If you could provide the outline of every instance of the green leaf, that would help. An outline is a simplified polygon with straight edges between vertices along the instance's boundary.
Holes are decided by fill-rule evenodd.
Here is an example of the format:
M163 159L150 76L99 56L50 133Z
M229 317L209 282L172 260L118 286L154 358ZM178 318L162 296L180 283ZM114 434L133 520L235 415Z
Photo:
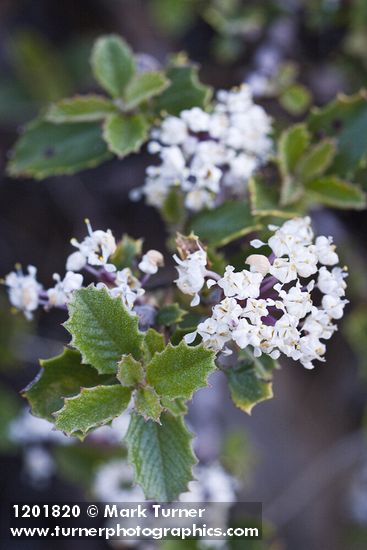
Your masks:
M133 152L137 152L145 141L147 141L149 125L147 120L142 114L132 115L124 115L112 115L105 121L103 129L103 136L108 145L109 150L121 158Z
M128 460L134 466L136 482L142 486L146 498L162 502L176 500L179 494L187 490L187 483L192 480L192 467L196 462L191 446L192 436L185 426L182 417L173 416L165 412L161 417L161 425L151 420L146 421L139 414L132 414L128 431L125 439L128 446Z
M83 388L80 394L74 397L66 398L64 406L61 410L55 413L55 427L70 435L80 432L85 435L92 429L108 423L121 414L128 406L131 396L131 390L120 385L111 385L109 386L100 386L89 388Z
M250 414L254 406L258 403L273 397L271 382L262 380L253 369L246 366L242 366L229 369L226 372L230 391L232 399L235 405L246 413Z
M27 398L31 406L33 414L48 420L54 422L54 418L53 413L59 410L63 405L64 398L78 394L82 387L93 387L99 384L106 383L110 377L99 375L95 369L87 365L82 364L80 352L65 348L62 354L50 359L40 361L42 369L35 379L23 392L23 396Z
M146 387L141 387L136 391L135 400L134 402L136 411L146 420L152 420L159 423L160 416L163 409L160 402L160 398L153 388L149 386L144 386Z
M168 304L161 307L158 312L156 317L156 321L157 325L171 326L180 322L183 318L186 313L183 309L182 310L176 302L172 304Z
M223 246L238 238L253 232L259 230L262 226L256 222L251 213L248 202L234 201L228 201L213 210L206 210L194 216L190 224L190 228L195 234L199 235L200 239L205 241L212 245Z
M187 413L188 409L184 399L180 398L177 398L173 400L171 400L163 396L161 399L161 402L163 407L174 415L184 415Z
M303 195L303 186L299 179L293 175L298 162L309 146L311 136L305 124L297 124L284 131L281 135L279 141L279 151L278 155L279 161L279 165L282 176L280 198L280 205L286 206L295 202Z
M7 168L9 175L31 177L38 179L42 179L52 175L72 174L83 169L95 167L111 156L103 139L100 125L96 123L80 123L54 124L41 120L36 120L29 124L13 149Z
M306 183L305 185L307 196L311 201L320 203L332 207L343 209L364 209L366 206L366 195L359 186L342 180L336 176L325 176L325 177L313 180Z
M329 136L337 140L337 153L332 166L332 171L342 176L352 174L357 170L363 160L366 159L367 149L367 134L366 130L367 120L367 92L363 90L356 94L351 96L339 94L336 99L323 108L314 108L308 120L308 125L311 131L325 136Z
M70 93L73 88L73 82L58 49L46 38L46 33L36 31L34 25L32 30L25 29L23 25L14 29L15 32L10 33L7 42L7 54L10 53L11 57L11 72L15 72L16 80L26 92L29 101L32 100L42 104L59 99Z
M159 95L164 90L168 87L170 83L163 73L157 71L152 72L146 72L135 75L126 87L124 95L124 107L128 110L136 107L143 102L148 100L155 96Z
M285 175L293 173L298 162L307 149L310 143L311 136L305 124L297 124L282 132L279 139L279 162L282 174Z
M288 88L280 95L279 100L280 104L286 111L295 116L303 114L309 107L312 101L312 97L310 92L305 86L298 84L294 84Z
M126 267L133 268L136 258L142 254L142 249L143 239L136 239L132 238L125 234L124 234L121 241L118 244L115 253L110 257L110 261L116 266L119 271Z
M65 99L51 105L47 111L45 117L49 121L55 123L78 122L89 122L102 120L112 113L117 112L117 109L111 101L101 96L95 95L87 95L83 96L76 96L71 98Z
M133 54L127 43L120 37L116 35L108 35L100 38L95 42L92 52L91 62L94 75L101 86L114 97L121 97L125 89L135 72L135 63Z
M151 328L145 332L144 337L143 347L144 351L144 357L145 361L149 361L153 357L155 353L164 351L165 346L164 335Z
M296 172L298 177L303 181L308 181L321 175L330 167L336 152L336 145L334 141L330 139L324 139L310 149L308 153L299 161Z
M168 224L176 225L180 225L184 221L185 217L185 213L184 200L183 194L178 187L175 186L170 188L161 208L161 214L164 221Z
M156 353L146 368L147 372L147 383L154 387L159 395L172 399L179 397L190 399L195 391L200 388L207 385L207 377L211 371L215 370L215 353L206 349L202 345L196 346L188 346L183 340L179 345L175 347L170 344L160 353Z
M69 306L69 319L64 325L72 336L72 345L80 351L84 362L89 363L101 373L111 373L116 372L118 363L123 354L130 354L136 359L140 359L143 334L138 331L138 317L129 313L123 304L120 298L112 298L105 289L98 289L91 286L75 291Z
M142 364L134 359L131 355L124 355L118 365L117 378L123 386L128 387L134 387L141 383L144 379L144 370Z
M294 204L282 206L280 202L280 197L279 190L276 185L267 183L258 178L251 178L248 183L248 187L250 194L251 207L253 215L264 217L273 216L286 219L302 215L305 207L303 202L299 201Z
M179 114L182 110L194 107L200 107L204 108L208 103L211 97L211 89L199 82L198 75L198 68L195 66L173 66L167 70L166 74L171 83L167 89L155 100L155 108L158 113L162 111L171 114Z

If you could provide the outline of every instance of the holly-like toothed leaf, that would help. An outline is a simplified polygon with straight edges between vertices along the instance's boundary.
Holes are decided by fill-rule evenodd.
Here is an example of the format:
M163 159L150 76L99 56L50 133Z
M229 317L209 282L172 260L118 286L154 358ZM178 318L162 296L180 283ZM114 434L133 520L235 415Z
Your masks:
M161 209L161 215L163 219L167 224L176 225L181 225L185 218L185 214L184 199L183 194L179 187L171 187L168 192L163 202Z
M120 270L127 267L132 268L134 267L134 263L137 257L141 255L142 251L143 239L136 239L132 238L125 234L124 234L121 240L118 244L115 252L110 258L110 262L114 264L118 268L116 269Z
M178 346L173 346L170 344L160 353L156 353L146 368L147 374L147 383L154 387L157 392L160 396L164 396L170 399L174 399L179 397L189 399L196 390L207 385L207 378L211 371L215 370L215 356L214 352L206 349L201 345L197 346L189 346L182 340Z
M90 430L109 423L126 409L129 403L131 396L131 390L118 384L107 386L98 386L90 388L82 388L81 393L79 395L65 399L63 408L55 413L55 427L69 435L77 435L85 436Z
M107 35L100 38L95 42L92 53L91 60L92 69L95 77L99 83L108 93L114 97L121 97L127 85L135 73L135 63L133 53L127 43L120 37L116 35Z
M144 369L141 363L133 358L131 355L123 355L118 365L117 378L123 386L128 387L135 387L139 384L144 381Z
M112 298L105 289L97 289L92 286L75 291L73 298L69 305L69 319L64 325L72 336L72 345L80 351L84 361L96 368L101 374L116 373L118 364L122 355L130 354L136 359L141 358L142 350L143 335L138 329L138 317L128 312L120 298Z
M190 228L195 234L199 235L201 240L205 241L214 246L223 246L236 239L253 232L262 229L261 224L257 223L252 214L248 202L234 201L228 201L213 210L206 210L194 216L190 223Z
M325 138L311 148L300 160L297 166L296 175L303 181L308 181L322 175L330 166L336 153L336 145L334 140Z
M133 412L125 440L128 447L128 460L135 468L135 480L143 488L146 499L164 502L176 500L179 494L187 490L187 485L192 479L192 466L197 462L193 453L191 444L192 434L187 430L182 417L165 413L161 414L161 425L151 420L145 421L143 417Z
M312 101L312 97L310 92L305 86L298 84L294 84L288 88L280 95L279 100L280 104L286 111L295 116L301 115L309 108Z
M255 371L255 369L250 367L240 365L242 366L231 368L226 371L229 387L232 399L235 405L246 413L250 414L254 406L258 403L273 397L272 386L270 381L261 379Z
M154 104L155 110L159 113L162 111L171 114L178 115L182 110L194 107L200 107L205 108L211 97L212 93L210 88L200 83L198 76L198 68L195 66L173 66L167 70L166 75L170 82L168 88L159 96L155 99Z
M359 186L348 182L341 179L336 176L324 176L324 177L310 181L305 184L305 188L307 193L307 198L313 202L317 202L327 206L342 209L354 209L358 210L366 208L366 194Z
M11 159L6 167L10 176L32 177L36 179L42 179L53 175L72 174L84 169L94 167L111 157L106 145L102 137L102 131L99 123L78 123L56 124L42 120L35 120L28 125L17 142L11 154Z
M259 178L251 178L249 181L248 187L250 195L252 214L261 217L271 217L286 218L286 219L302 215L305 209L305 205L301 199L293 204L285 206L282 206L280 202L280 195L279 190L276 185L267 183Z
M174 415L184 415L187 413L188 409L184 399L180 398L173 399L173 400L163 397L161 399L162 407L170 412Z
M297 164L309 146L311 138L311 136L305 124L297 124L283 131L279 139L279 163L282 175L285 175L293 173Z
M89 122L102 120L112 113L116 113L117 109L113 102L102 96L90 94L92 95L76 96L71 98L65 99L51 105L48 109L45 116L46 120L55 123L78 122Z
M186 313L183 309L182 310L176 302L172 304L168 304L161 307L158 312L156 316L156 321L157 325L170 326L181 322Z
M152 387L148 386L144 386L137 389L134 402L135 410L146 420L152 420L156 422L160 422L160 416L164 408L161 406L160 399L158 395Z
M27 398L31 406L33 414L48 420L54 422L54 418L53 413L57 411L63 406L64 398L78 394L82 387L93 387L99 384L107 383L111 377L108 375L99 375L95 369L82 363L81 354L77 351L65 348L62 354L50 359L40 361L42 369L33 382L22 392L23 396Z
M103 127L103 136L108 146L109 150L121 158L133 152L137 152L145 141L147 140L148 134L149 124L146 118L142 114L130 115L119 114L121 115L112 115L107 118Z
M162 72L156 71L151 72L147 72L136 74L128 84L124 93L124 108L128 110L136 107L143 102L148 100L158 95L169 86L170 82Z
M143 344L144 358L147 363L155 355L153 354L164 351L165 346L165 342L163 334L162 334L151 328L144 333L144 340Z
M309 116L308 123L309 129L317 135L321 135L322 137L329 136L337 140L337 153L331 168L332 172L342 176L345 175L352 175L358 168L367 155L367 132L365 131L367 122L367 90L361 90L360 92L350 96L339 94L336 99L323 108L314 108Z

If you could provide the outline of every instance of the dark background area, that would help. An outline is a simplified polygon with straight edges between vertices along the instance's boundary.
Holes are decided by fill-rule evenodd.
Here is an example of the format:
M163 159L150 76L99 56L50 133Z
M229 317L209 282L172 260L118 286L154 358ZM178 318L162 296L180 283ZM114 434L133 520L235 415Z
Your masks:
M149 0L90 0L86 2L71 0L1 0L0 7L0 159L2 171L0 182L0 275L8 273L17 261L38 266L40 280L48 285L55 270L63 273L65 258L70 251L69 238L84 236L84 218L88 217L96 228L111 228L116 236L128 233L134 237L145 237L145 247L163 249L166 237L163 223L155 209L128 200L129 189L142 185L147 158L145 154L134 155L122 161L112 160L95 169L72 176L50 178L41 182L9 179L4 171L9 151L24 123L35 115L41 107L57 97L96 89L89 71L88 52L94 38L103 33L114 32L122 35L137 52L144 52L164 63L169 53L186 50L190 58L201 64L201 80L217 88L240 84L258 65L258 53L263 47L287 60L294 60L300 68L300 81L311 89L316 104L323 104L341 91L352 92L367 83L367 74L362 59L347 55L344 47L346 36L354 30L354 2L338 2L337 16L329 17L323 2L277 2L287 7L265 21L255 39L240 38L237 57L225 62L215 53L216 30L200 13L206 2L196 2L191 23L177 33L167 32L157 18ZM200 439L199 455L205 459L215 458L220 438L234 427L245 431L258 459L245 494L249 500L262 501L266 518L276 524L281 548L289 550L338 550L367 548L367 533L362 524L356 526L349 497L351 484L357 471L367 460L362 431L364 410L367 402L366 384L358 369L358 363L342 332L328 346L327 363L310 372L290 364L275 375L274 400L258 405L250 418L234 409L218 375L213 380L213 389L200 391L192 407L191 418ZM0 358L3 386L19 392L38 371L37 357L48 357L67 336L60 324L64 319L62 314L40 312L30 334L16 340L12 360ZM366 299L366 269L365 212L349 213L319 211L314 213L315 226L324 234L333 234L345 262L351 262L358 288L363 290L362 300ZM0 456L0 493L2 502L28 500L77 500L83 496L78 489L61 479L54 479L45 492L30 488L21 477L21 456L8 453ZM30 33L46 45L54 72L52 85L20 57L21 45L26 33ZM105 548L100 541L53 543L54 548ZM7 315L8 301L1 299L0 333L6 334L12 321ZM49 548L49 542L8 542L2 548ZM288 118L274 101L265 100L270 112ZM260 2L268 13L273 9L273 2Z

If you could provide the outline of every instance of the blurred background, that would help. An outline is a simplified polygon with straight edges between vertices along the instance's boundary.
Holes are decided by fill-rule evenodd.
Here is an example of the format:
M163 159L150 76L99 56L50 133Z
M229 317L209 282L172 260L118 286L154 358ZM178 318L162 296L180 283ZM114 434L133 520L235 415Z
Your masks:
M9 179L4 171L9 152L24 124L48 103L62 97L95 90L89 66L90 49L94 39L102 33L120 33L141 56L141 63L164 63L173 52L186 51L189 57L200 64L200 80L217 88L227 88L245 81L251 85L256 99L278 118L287 122L301 120L312 103L321 106L341 92L352 93L367 85L367 3L363 0L272 0L266 2L231 0L41 0L2 0L0 7L0 155L2 171L0 182L0 275L6 275L17 261L39 267L39 280L48 285L55 271L62 272L71 236L84 236L84 217L90 218L95 228L111 228L116 236L127 233L136 238L144 236L146 248L165 249L165 228L155 209L128 200L129 189L142 185L147 158L144 152L121 161L112 160L99 167L71 176L50 178L41 182ZM339 334L329 343L327 362L308 372L298 365L286 365L275 374L274 399L256 406L250 418L234 408L218 373L212 380L212 388L199 391L191 407L189 419L199 437L197 452L204 464L219 463L236 479L242 500L261 501L270 536L263 548L294 550L361 550L367 548L367 450L365 434L367 395L367 340L366 213L319 210L313 213L315 228L323 234L332 234L345 264L349 265L350 304ZM116 444L116 435L102 433L84 447L70 444L30 417L18 392L38 373L38 359L58 353L68 337L61 324L65 319L61 312L40 313L31 324L10 312L5 290L0 291L0 494L2 501L79 500L98 493L95 481L99 465L109 457L112 461L123 460L123 451ZM56 548L109 548L102 541L65 541L52 545ZM8 541L6 548L48 548L48 542L33 541L18 543ZM115 429L123 431L123 422Z

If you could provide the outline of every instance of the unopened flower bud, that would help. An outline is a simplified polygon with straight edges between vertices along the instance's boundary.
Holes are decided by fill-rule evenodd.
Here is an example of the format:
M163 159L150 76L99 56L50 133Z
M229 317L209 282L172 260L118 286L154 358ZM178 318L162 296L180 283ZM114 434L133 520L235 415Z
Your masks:
M140 270L144 273L149 274L154 274L158 271L158 267L164 266L164 259L162 254L158 251L154 249L150 249L147 253L143 255L142 259L138 266Z
M257 254L253 254L249 256L248 256L245 262L246 263L250 266L250 271L252 272L256 272L261 273L264 277L269 271L270 267L270 263L267 257L263 255Z

